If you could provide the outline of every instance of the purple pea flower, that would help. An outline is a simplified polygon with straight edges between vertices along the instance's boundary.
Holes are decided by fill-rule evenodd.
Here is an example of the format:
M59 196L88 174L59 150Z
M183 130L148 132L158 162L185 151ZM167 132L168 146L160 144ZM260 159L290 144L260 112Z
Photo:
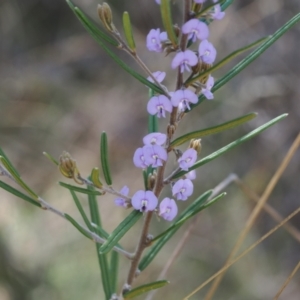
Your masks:
M194 170L191 171L185 174L185 178L188 179L192 180L196 179L196 171Z
M173 93L171 98L171 102L174 107L176 107L181 103L183 104L181 108L180 106L180 110L185 110L187 107L190 111L190 108L189 103L194 103L194 104L198 102L198 98L197 95L190 90L189 89L186 89L182 90L178 90Z
M158 145L160 146L164 144L166 140L167 137L166 134L161 133L157 132L156 132L146 135L143 139L143 141L145 145Z
M174 219L178 212L178 209L175 201L172 199L165 197L161 202L159 206L159 215L163 217L164 219L168 221L172 221Z
M152 74L159 83L161 83L164 79L166 75L166 73L161 71L155 71L157 72L153 72ZM146 78L148 79L147 80L153 83L154 83L154 81L150 76Z
M182 74L186 69L189 73L190 69L189 66L194 66L198 63L198 59L196 55L193 51L189 50L185 50L184 52L178 52L173 59L171 65L172 69L174 69L180 66L180 70Z
M152 191L147 191L139 190L141 191L137 191L133 196L131 200L132 205L136 210L140 210L142 212L153 211L156 207L158 203L158 199L157 198Z
M157 4L161 4L161 0L155 0Z
M205 2L207 0L194 0L195 3L197 3L201 4Z
M199 45L199 58L204 62L208 64L212 64L215 61L217 52L216 51L215 47L209 42L207 40L203 40Z
M206 87L204 88L202 88L201 93L209 100L213 99L214 97L212 92L211 91L212 88L214 84L214 79L210 74L209 77L206 83Z
M179 165L182 170L187 171L188 171L189 168L193 166L196 161L197 157L197 152L195 149L191 148L187 149L178 160Z
M221 7L220 4L216 4L213 9L213 12L210 13L211 17L215 20L220 20L224 18L225 14L226 13L221 11ZM214 2L216 2L215 0Z
M150 146L144 146L144 153L146 162L147 162L155 168L163 165L163 162L161 161L166 161L168 156L167 153L167 151L162 147L158 145L152 145Z
M135 166L139 168L145 169L146 168L150 165L146 160L144 152L144 148L137 148L134 154L133 161Z
M162 44L163 41L167 40L167 33L165 32L160 32L160 29L151 29L147 36L146 41L146 45L149 51L160 52L162 52L163 51Z
M208 38L209 34L209 30L207 25L203 22L202 22L197 19L192 19L188 21L182 26L182 33L186 34L190 34L188 36L189 39L192 39L193 42L195 42L197 37L199 40L203 40Z
M171 112L172 110L172 105L170 101L167 97L163 95L158 95L160 96L155 96L150 99L147 106L147 110L149 114L153 115L157 114L157 117L165 117L165 111Z
M172 192L173 196L176 196L177 200L186 200L193 192L193 184L191 180L187 179L179 179L174 185L172 189Z
M127 208L127 203L125 198L119 197L114 200L114 201L117 206L121 206ZM120 190L120 194L125 195L123 196L128 196L129 192L129 188L126 186L125 186Z

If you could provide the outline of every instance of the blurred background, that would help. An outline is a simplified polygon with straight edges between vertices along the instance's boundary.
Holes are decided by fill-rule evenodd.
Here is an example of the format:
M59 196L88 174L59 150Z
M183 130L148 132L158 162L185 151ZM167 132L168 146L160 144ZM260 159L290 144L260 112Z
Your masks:
M70 182L60 174L55 166L42 155L44 150L58 158L64 149L77 160L81 173L86 177L94 166L99 166L99 138L102 130L108 133L112 174L115 188L119 189L125 184L130 187L131 194L143 186L140 170L133 167L132 158L135 149L142 145L142 137L147 133L147 89L118 67L93 40L84 29L63 0L1 0L0 8L0 144L27 183L48 202L82 222L69 193L58 185L58 181ZM237 77L215 93L215 100L205 102L183 120L177 135L192 130L213 126L253 111L258 112L258 117L245 125L220 134L202 138L202 158L280 114L289 113L288 117L253 139L197 170L196 195L214 187L232 172L240 176L251 189L260 195L276 170L299 131L300 60L299 51L300 23L293 28ZM81 235L68 223L53 214L38 209L0 189L0 300L103 299L95 245ZM235 184L226 189L227 195L223 200L203 212L180 256L172 266L167 276L171 283L155 295L154 299L181 299L222 267L254 204ZM260 300L273 298L299 260L300 244L286 230L280 229L228 271L213 299ZM212 22L210 39L217 49L219 60L231 52L275 31L300 11L299 0L238 0L227 10L224 20ZM159 15L159 9L154 0L130 0L126 1L108 0L113 10L115 23L120 29L122 12L126 10L130 13L138 50L141 57L151 70L166 70L168 75L165 84L171 91L174 87L175 74L170 68L171 57L146 51L145 38L150 29L162 27ZM284 217L299 207L300 183L299 150L270 197L269 204ZM156 280L161 270L186 229L187 224L170 241L154 261L137 280L137 284ZM106 196L98 199L105 229L110 233L129 212L114 206L112 197ZM249 245L277 224L263 211L243 246ZM283 293L281 299L299 300L299 271ZM142 221L120 241L130 251L134 250ZM97 21L96 7L99 2L92 0L73 1L90 16ZM129 263L121 257L120 288L123 284ZM154 220L151 231L155 234L166 228L166 222ZM239 57L214 75L218 79L245 55ZM180 21L181 8L180 1L174 1L174 19ZM143 73L125 53L117 52L130 66ZM296 216L290 222L300 230L300 216ZM198 293L191 299L203 299L208 287ZM191 198L185 203L181 203L180 210L192 202ZM87 208L87 198L81 197L83 206ZM160 131L164 130L166 122L160 121Z

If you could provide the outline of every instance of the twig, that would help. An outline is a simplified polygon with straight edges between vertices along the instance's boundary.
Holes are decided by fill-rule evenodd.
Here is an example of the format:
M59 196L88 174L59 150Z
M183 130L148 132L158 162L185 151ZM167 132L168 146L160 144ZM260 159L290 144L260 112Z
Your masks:
M295 268L293 270L284 283L278 292L275 296L273 300L278 300L279 298L279 297L285 288L289 283L300 267L300 261L299 261Z
M272 229L257 241L254 243L244 251L238 256L226 264L222 268L193 291L184 298L183 300L187 300L209 283L217 277L222 274L231 266L252 250L263 241L271 235L293 217L300 212L300 207L292 213L287 217L279 224Z
M240 248L243 242L258 216L269 197L286 168L293 157L300 144L300 133L294 141L288 152L277 170L270 181L261 197L248 219L233 248L226 261L225 265L229 264L232 260ZM206 295L204 300L211 300L225 273L226 272L220 272L223 274L217 278L213 283Z

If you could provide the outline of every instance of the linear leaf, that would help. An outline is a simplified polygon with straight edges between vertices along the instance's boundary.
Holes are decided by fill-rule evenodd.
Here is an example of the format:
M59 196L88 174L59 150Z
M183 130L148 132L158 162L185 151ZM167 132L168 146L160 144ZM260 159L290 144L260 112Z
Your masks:
M175 179L180 177L192 170L196 169L205 164L211 161L237 146L246 141L252 138L263 131L275 124L287 116L289 114L284 114L275 118L254 130L244 136L225 146L209 155L198 161L187 171L181 171L175 174L171 179Z
M108 48L105 44L102 38L101 38L95 33L93 29L90 28L89 24L86 23L85 19L86 17L84 13L77 7L75 7L73 11L78 18L81 22L84 27L95 40L104 50L118 65L126 71L132 76L145 85L157 92L157 93L164 94L164 91L154 84L149 81L144 77L135 71L131 68L123 61Z
M253 51L245 58L242 60L228 72L220 79L216 82L212 89L212 93L216 91L229 81L238 74L265 51L276 41L300 20L300 13L298 13L285 24L280 28L268 39L257 48ZM191 109L197 106L201 103L206 99L203 95L200 95L198 99L199 99L198 103L191 105Z
M107 300L111 299L111 297L114 292L111 285L111 279L110 272L107 255L102 255L99 250L101 246L101 245L97 243L96 246L97 255L101 274L102 283L105 295L105 299ZM96 224L98 227L102 227L101 224L101 220L97 200L94 194L89 194L88 197L90 212L92 222ZM96 228L93 228L93 231L97 233L97 234L101 236L101 232ZM87 188L91 191L95 191L93 187L88 186Z
M86 225L89 229L91 231L93 231L93 228L90 221L89 220L76 194L73 190L70 190L70 192L75 203L84 221Z
M161 249L167 242L176 232L179 228L178 226L171 231L167 233L162 237L158 240L156 238L156 243L154 243L154 245L150 247L146 254L142 259L139 264L138 269L142 272L151 262L154 259ZM198 207L203 205L211 195L213 190L209 190L201 195L186 209L181 213L177 219L173 224L174 224L182 219L187 215L190 214L190 211L194 210Z
M110 251L119 241L132 226L139 220L142 215L141 211L133 210L115 229L107 239L107 240L100 248L100 253L106 253Z
M12 187L8 185L2 181L0 179L0 187L7 191L8 192L30 203L38 207L41 207L41 204L34 199L26 195Z
M257 116L257 114L255 113L250 113L246 115L227 122L219 125L201 130L191 132L180 137L174 140L170 145L171 149L182 144L186 142L186 141L190 141L193 138L198 138L209 135L214 134L233 128L251 120Z
M108 185L112 185L112 181L111 179L109 163L108 156L108 147L107 136L106 132L102 132L101 136L100 145L100 156L103 174L105 180Z
M129 14L128 12L124 12L123 15L123 27L126 39L127 42L130 49L135 52L136 50L135 42L134 40L131 23Z
M250 50L252 48L257 46L268 39L272 37L270 36L266 36L268 37L264 37L250 44L231 53L219 62L212 67L205 71L192 78L188 79L185 83L186 87L187 86L196 81L219 69L228 63L234 58L243 53L246 51Z
M74 219L69 215L65 213L66 214L64 214L67 220L81 233L88 238L92 240L94 239L79 225L75 219Z
M123 295L124 299L132 299L144 293L146 293L152 290L160 288L170 283L169 281L165 280L160 280L158 281L149 283L135 288L128 292Z
M38 199L38 195L31 190L28 186L20 177L13 167L12 168L11 163L7 163L9 162L2 156L0 156L0 160L3 165L11 175L13 177L17 184L18 184L31 196L37 200Z
M59 164L57 160L52 156L48 153L47 152L43 152L44 157L45 156L52 162L58 166Z
M85 194L92 195L103 195L98 191L91 190L83 188L82 188L68 184L67 184L63 182L59 182L59 186L60 184L61 186L73 191Z
M168 0L161 0L160 8L161 12L161 16L165 30L166 30L168 37L172 43L175 48L176 48L177 44L177 38L174 30L172 18L171 13L170 2L172 1Z
M119 253L115 252L117 251L113 251L111 252L110 263L110 270L109 275L110 273L110 279L112 290L113 291L117 291L118 276L119 262Z
M9 159L1 147L0 150L0 155L4 157L8 164L10 165L11 169L13 169L15 174L17 174L17 176L21 177L20 175Z
M153 242L157 241L168 233L173 231L175 230L176 231L188 220L199 212L211 205L221 198L227 194L225 193L223 193L213 199L207 203L205 203L199 207L192 210L190 209L186 214L186 215L179 220L177 221L165 231L153 239Z

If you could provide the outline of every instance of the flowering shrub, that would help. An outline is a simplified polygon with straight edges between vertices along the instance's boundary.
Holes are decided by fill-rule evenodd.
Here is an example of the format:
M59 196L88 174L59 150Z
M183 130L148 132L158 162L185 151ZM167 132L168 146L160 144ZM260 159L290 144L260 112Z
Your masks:
M99 258L105 299L130 299L138 295L169 284L165 279L133 288L135 277L147 267L165 244L185 222L204 209L222 199L225 193L215 195L212 190L205 192L201 195L194 195L194 186L193 181L197 180L195 170L283 119L286 115L281 115L235 141L211 154L200 159L201 151L201 138L206 135L218 133L245 123L257 116L252 113L210 128L198 129L175 138L177 129L183 119L204 101L214 99L214 92L222 86L255 59L291 27L298 21L299 17L292 19L272 36L262 39L231 54L215 63L217 56L217 50L209 40L210 36L209 26L212 21L221 21L225 16L225 11L232 1L222 1L188 0L182 1L184 5L183 24L173 24L172 19L170 1L166 0L156 1L160 10L164 28L150 29L145 42L147 50L171 57L170 67L177 75L175 88L170 90L162 84L167 73L162 70L153 70L142 61L137 52L128 12L123 14L124 39L114 24L112 11L107 3L98 6L98 14L104 28L100 29L91 22L85 14L68 0L68 4L83 25L114 61L138 81L149 88L149 99L145 107L148 113L149 133L141 139L143 143L133 154L133 166L143 170L144 187L130 193L127 183L119 192L113 187L108 156L108 143L106 133L101 134L101 157L102 171L95 167L88 177L82 176L75 161L69 153L64 152L57 162L48 152L44 154L56 164L64 177L74 180L77 185L61 183L63 187L69 189L86 226L82 226L73 218L67 214L59 211L34 192L21 178L5 154L1 152L1 174L14 181L28 193L22 193L1 181L1 187L36 206L53 212L68 221L84 235L97 243L97 254ZM115 195L114 203L120 209L130 209L131 213L122 221L112 233L107 233L100 223L96 196L104 197L106 193ZM143 219L141 234L136 243L137 247L135 253L129 253L118 243L139 219ZM212 73L239 54L255 47L256 49L223 77L215 82ZM138 64L144 72L144 77L132 69L110 50L107 45L113 46L128 53ZM120 254L130 260L128 274L121 288L117 288L118 260ZM169 228L154 238L150 233L150 225L158 218L170 223ZM76 195L78 193L87 194L90 201L91 221L86 215ZM163 132L158 131L159 118L169 118L169 124ZM177 204L181 200L190 202L186 210L180 211ZM166 165L175 161L176 165L170 174L166 174ZM112 253L112 261L108 262L107 253ZM165 189L169 196L162 198L162 192ZM184 150L177 148L188 142Z

